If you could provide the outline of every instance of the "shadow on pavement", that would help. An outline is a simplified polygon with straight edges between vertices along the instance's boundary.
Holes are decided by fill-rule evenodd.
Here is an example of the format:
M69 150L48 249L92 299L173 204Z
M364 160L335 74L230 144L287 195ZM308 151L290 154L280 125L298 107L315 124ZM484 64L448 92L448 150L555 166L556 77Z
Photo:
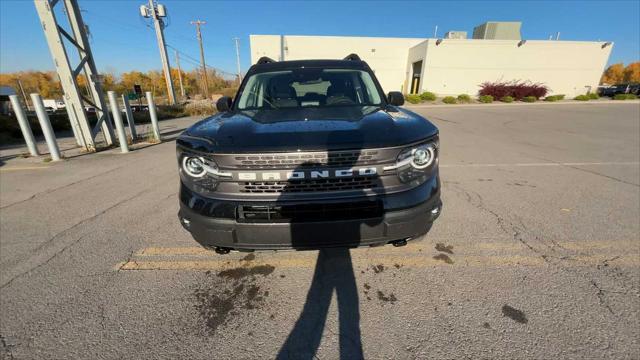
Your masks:
M359 181L371 180L371 184L377 184L380 180L377 175L369 175L366 179L354 170L353 176L340 179L309 179L309 175L312 170L339 169L353 169L356 165L360 156L362 144L353 133L334 131L327 135L327 144L335 144L348 143L351 149L328 157L326 163L308 162L294 169L292 173L304 173L307 180L289 179L278 200L282 217L290 222L291 241L293 248L301 250L321 247L318 256L312 281L301 313L289 335L278 354L278 359L314 358L320 344L334 290L336 294L338 311L340 359L362 359L363 355L360 327L359 298L351 256L349 248L356 247L360 244L362 230L379 224L382 220L381 214L375 210L371 212L357 208L346 208L346 203L330 205L324 202L321 209L311 202L300 204L300 200L293 204L295 198L299 198L299 192L307 187L335 187L337 182L346 183L348 191L343 193L365 201L358 203L365 208L374 208L375 200L366 200L367 190L371 188L355 185ZM332 216L341 223L316 222L327 218ZM348 203L350 207L357 203Z

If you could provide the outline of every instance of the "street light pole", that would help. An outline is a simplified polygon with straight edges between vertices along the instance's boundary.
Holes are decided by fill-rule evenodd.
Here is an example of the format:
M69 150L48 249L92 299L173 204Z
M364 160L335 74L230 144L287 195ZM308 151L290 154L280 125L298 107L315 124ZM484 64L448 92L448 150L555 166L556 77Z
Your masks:
M242 77L240 63L239 43L239 38L235 37L234 39L235 41L237 66L238 80L239 85L242 81Z

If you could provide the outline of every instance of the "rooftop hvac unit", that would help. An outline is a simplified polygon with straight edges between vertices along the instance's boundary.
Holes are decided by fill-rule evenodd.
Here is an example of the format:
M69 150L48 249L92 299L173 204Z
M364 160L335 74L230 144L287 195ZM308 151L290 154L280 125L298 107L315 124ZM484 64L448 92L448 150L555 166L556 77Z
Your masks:
M445 34L445 39L467 39L467 32L465 31L450 31L446 33Z

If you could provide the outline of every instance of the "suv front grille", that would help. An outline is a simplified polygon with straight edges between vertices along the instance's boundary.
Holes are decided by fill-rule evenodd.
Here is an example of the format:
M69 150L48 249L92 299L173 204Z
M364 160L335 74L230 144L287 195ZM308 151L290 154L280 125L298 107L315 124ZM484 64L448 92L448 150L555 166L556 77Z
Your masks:
M275 181L241 182L239 191L243 193L282 193L305 192L332 191L347 191L354 190L371 189L379 186L379 178L355 177L353 178L325 179L305 180Z
M346 166L353 166L354 164L365 165L375 163L379 151L363 150L361 151L333 151L326 153L319 152L299 153L274 154L270 155L257 155L235 156L234 162L238 168L287 168L329 166L337 167Z

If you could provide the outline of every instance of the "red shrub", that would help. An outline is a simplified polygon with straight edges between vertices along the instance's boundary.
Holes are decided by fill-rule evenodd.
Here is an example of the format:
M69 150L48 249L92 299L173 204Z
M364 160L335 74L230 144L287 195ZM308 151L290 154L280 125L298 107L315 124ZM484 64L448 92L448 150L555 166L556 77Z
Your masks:
M527 96L533 96L537 98L544 97L549 91L548 87L540 83L532 83L529 81L514 80L509 82L486 82L480 85L479 96L490 95L497 99L500 99L506 96L510 96L518 100L520 100Z

